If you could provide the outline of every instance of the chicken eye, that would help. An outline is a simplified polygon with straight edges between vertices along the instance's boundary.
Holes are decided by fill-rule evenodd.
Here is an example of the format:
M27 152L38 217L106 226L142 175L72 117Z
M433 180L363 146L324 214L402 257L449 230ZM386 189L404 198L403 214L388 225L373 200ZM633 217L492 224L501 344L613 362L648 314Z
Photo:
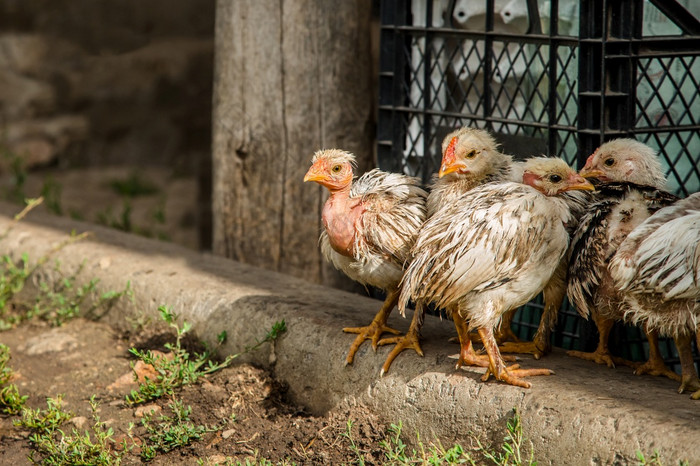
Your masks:
M562 181L562 177L561 176L556 174L553 174L549 176L549 178L550 182L554 183L558 183Z
M341 165L335 165L330 169L335 173L339 173L341 171L342 167Z
M477 151L475 150L471 150L473 151L468 152L465 157L469 159L471 159L475 157L477 153Z
M613 165L615 162L616 161L612 158L609 158L604 161L604 164L609 167Z

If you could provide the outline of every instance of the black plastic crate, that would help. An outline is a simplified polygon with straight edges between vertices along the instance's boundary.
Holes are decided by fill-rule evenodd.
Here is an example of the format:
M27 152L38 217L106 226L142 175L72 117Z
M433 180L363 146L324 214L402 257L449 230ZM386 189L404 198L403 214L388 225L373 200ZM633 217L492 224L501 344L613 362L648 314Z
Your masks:
M700 24L693 0L582 0L507 0L382 0L379 92L378 157L380 168L418 176L427 182L440 165L440 142L449 131L465 125L491 130L503 149L517 158L540 154L561 157L579 168L601 142L619 137L633 137L659 150L667 170L670 190L682 196L700 190ZM561 309L553 344L568 349L593 350L598 339L594 324L580 318L567 303ZM637 328L620 324L613 332L610 350L619 355L641 361L646 355L646 340ZM514 330L523 338L531 338L537 327L542 307L537 300L520 309L514 320ZM664 339L661 346L669 364L678 364L672 343Z

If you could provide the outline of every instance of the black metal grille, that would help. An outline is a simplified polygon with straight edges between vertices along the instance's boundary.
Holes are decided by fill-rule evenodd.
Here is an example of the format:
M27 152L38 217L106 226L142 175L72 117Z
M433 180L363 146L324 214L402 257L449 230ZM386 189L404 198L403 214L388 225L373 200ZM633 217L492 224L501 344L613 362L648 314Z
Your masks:
M385 170L400 171L428 180L439 168L441 139L450 131L464 125L492 130L504 151L520 158L540 153L563 158L580 167L590 153L604 141L618 137L633 137L659 150L666 167L671 191L684 195L700 190L700 21L689 11L693 0L580 0L411 0L382 0L378 145L379 166ZM597 340L595 328L566 304L560 313L554 344L565 348L591 350ZM645 352L645 340L636 328L621 325L614 332L619 355L641 359ZM513 328L524 338L531 338L537 327L542 306L536 301L518 311ZM672 365L677 360L671 344L664 340L662 347Z

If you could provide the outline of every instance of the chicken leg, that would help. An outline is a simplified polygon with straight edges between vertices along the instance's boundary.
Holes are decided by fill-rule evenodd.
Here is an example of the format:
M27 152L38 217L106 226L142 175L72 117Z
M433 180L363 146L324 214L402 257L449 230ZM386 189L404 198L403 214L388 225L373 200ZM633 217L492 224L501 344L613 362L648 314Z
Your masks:
M546 369L520 369L518 364L508 367L506 367L503 359L499 351L492 329L481 327L478 331L488 355L489 361L489 365L487 371L482 378L482 381L487 381L491 374L498 380L508 384L518 386L524 388L530 388L531 384L521 379L524 377L543 375L552 375L553 371Z
M360 327L349 327L343 328L343 332L358 334L351 346L346 359L346 365L352 364L356 353L360 346L365 340L370 339L372 343L372 348L376 351L380 337L385 332L397 335L402 332L386 326L387 320L398 300L399 290L391 290L388 294L381 308L368 326Z
M648 374L654 376L664 376L676 381L681 381L681 377L677 374L669 369L664 362L660 352L658 340L658 331L645 329L645 333L649 344L649 356L646 362L635 369L634 373L637 375ZM686 343L690 352L690 339L688 338Z
M592 317L595 323L599 333L599 339L597 347L594 352L586 352L571 350L566 352L568 355L574 357L586 360L594 361L598 364L604 364L611 368L616 367L608 348L608 342L610 333L614 324L614 320L606 317L601 316L597 313L593 313Z
M469 334L468 323L456 310L452 315L459 338L460 346L460 351L455 368L458 369L464 365L484 367L489 367L489 359L487 355L480 355L475 352L472 345L472 341Z
M425 315L423 305L416 305L411 323L408 332L403 336L399 336L382 339L378 341L378 345L396 344L389 354L380 372L380 377L387 373L393 361L403 350L412 348L422 357L424 354L420 345L420 330L423 324Z
M539 359L550 352L552 347L551 342L551 335L557 321L558 313L566 295L566 277L568 261L563 258L558 265L556 270L543 290L543 294L544 308L536 334L531 342L503 342L499 341L499 348L501 352L522 353L527 353L532 354L535 359ZM505 317L509 316L510 312L503 316Z
M700 393L700 380L696 371L693 360L690 335L683 333L674 338L679 355L679 359L681 364L681 372L682 370L681 384L677 392L682 393L687 390L696 392L691 397L694 399L699 399L695 397Z

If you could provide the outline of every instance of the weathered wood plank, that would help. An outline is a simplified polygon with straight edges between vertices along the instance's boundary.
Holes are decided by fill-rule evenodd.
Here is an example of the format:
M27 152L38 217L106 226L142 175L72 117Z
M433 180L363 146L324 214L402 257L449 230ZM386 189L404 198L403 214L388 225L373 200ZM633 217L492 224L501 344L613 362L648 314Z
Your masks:
M366 169L372 158L373 124L370 40L371 1L365 0L336 2L291 0L271 1L218 0L217 14L213 152L214 252L237 260L285 272L314 281L335 284L337 276L320 257L317 240L320 229L320 209L327 195L318 185L301 183L313 152L321 148L340 147L357 153L361 169Z

